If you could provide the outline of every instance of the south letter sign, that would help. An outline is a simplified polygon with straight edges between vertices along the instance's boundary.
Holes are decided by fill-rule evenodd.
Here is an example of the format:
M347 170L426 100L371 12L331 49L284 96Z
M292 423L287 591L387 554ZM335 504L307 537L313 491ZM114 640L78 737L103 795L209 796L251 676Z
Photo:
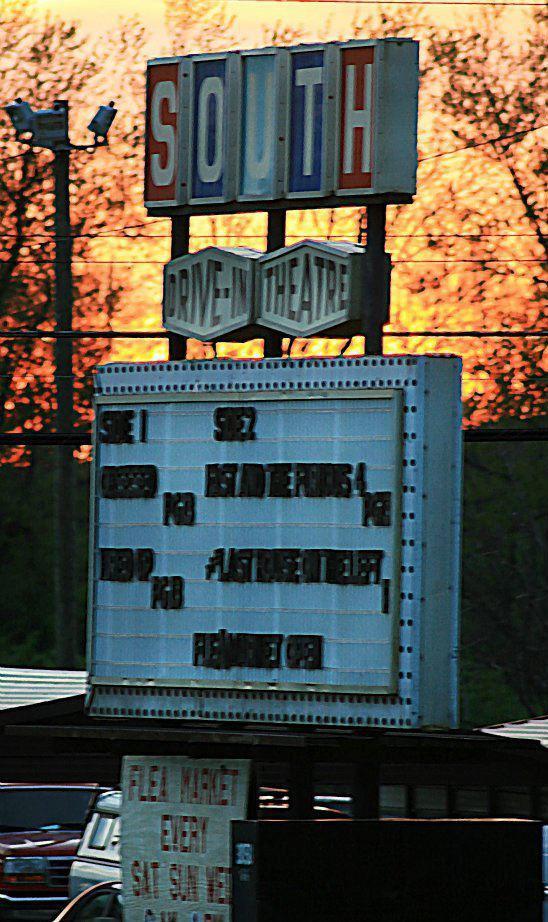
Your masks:
M287 208L302 207L302 201L314 196L320 204L353 204L358 196L378 195L383 201L406 202L414 195L417 159L416 140L418 77L418 43L409 39L385 39L360 42L334 43L152 60L148 65L145 188L145 204L150 211L200 213L250 210L252 201L279 200Z

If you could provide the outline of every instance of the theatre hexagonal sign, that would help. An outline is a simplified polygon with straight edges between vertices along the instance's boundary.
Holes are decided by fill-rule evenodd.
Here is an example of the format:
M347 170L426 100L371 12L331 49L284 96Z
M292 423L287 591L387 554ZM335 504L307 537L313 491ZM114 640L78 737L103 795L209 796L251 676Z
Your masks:
M261 258L257 266L258 313L257 322L291 336L310 336L335 327L359 316L363 253L363 248L353 243L328 243L306 240L289 247L267 254Z

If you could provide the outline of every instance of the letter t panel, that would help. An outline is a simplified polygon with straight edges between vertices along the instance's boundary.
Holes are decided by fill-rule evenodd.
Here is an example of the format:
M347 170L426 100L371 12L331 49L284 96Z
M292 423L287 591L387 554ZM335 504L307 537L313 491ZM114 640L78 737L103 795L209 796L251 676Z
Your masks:
M336 49L333 44L309 48L305 51L291 49L290 84L289 153L287 167L287 198L322 196L333 190L333 142L331 131L334 115L336 67Z

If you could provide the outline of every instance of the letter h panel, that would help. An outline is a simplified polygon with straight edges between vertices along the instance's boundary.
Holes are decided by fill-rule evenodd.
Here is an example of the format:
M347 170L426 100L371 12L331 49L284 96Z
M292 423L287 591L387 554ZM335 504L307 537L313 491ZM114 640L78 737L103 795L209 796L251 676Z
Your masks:
M407 39L386 39L378 41L351 41L340 46L339 72L338 117L335 132L338 149L335 166L336 194L347 199L354 196L395 193L412 194L416 193L417 143L418 55L418 42Z
M189 200L191 204L221 203L231 201L235 198L237 170L238 108L238 55L234 53L197 55L191 58L190 93L190 118L189 133L191 154L189 160Z

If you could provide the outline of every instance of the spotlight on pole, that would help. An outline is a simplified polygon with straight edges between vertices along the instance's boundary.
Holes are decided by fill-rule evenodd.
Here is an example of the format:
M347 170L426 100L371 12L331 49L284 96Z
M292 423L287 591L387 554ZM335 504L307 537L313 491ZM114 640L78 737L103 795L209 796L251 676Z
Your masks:
M5 110L8 114L15 130L19 134L32 131L34 124L34 113L29 103L23 100L19 97L12 103L5 106Z
M95 144L103 143L107 143L107 135L111 125L117 113L117 109L114 107L114 103L112 100L107 106L101 105L87 128L95 135Z

